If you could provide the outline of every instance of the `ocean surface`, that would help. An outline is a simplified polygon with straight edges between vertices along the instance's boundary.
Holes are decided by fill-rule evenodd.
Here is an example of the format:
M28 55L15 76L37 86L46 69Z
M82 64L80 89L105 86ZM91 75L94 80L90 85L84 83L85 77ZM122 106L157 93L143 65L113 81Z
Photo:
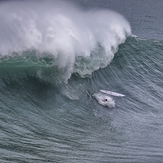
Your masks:
M137 163L163 163L163 0L157 0L70 0L61 1L53 0L31 0L9 1L0 1L0 163ZM99 92L102 89L122 93L125 97L111 97L115 102L115 108L108 108L99 104L92 95Z

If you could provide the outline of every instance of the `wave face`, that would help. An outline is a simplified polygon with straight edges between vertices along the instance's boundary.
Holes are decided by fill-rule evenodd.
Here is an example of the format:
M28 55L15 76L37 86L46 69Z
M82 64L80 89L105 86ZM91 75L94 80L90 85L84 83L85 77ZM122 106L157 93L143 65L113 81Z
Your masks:
M120 44L124 42L127 36L131 35L131 29L129 24L124 17L117 13L107 10L98 10L84 11L80 8L62 1L49 1L17 1L1 2L0 11L0 20L1 24L0 29L0 49L1 61L2 63L5 57L5 64L12 61L12 62L16 61L15 67L17 63L21 65L27 64L28 69L31 65L38 68L34 70L37 76L45 80L47 77L46 73L40 67L47 67L51 70L49 75L53 76L55 81L56 74L56 70L59 74L58 80L62 81L66 81L71 77L72 73L76 73L83 77L90 75L96 70L100 68L105 67L111 62ZM7 63L6 58L9 60ZM54 74L50 74L54 72Z
M162 153L163 140L162 135L163 130L162 125L163 121L162 102L163 96L162 81L163 75L162 62L161 58L163 49L163 42L154 40L143 40L137 37L129 37L124 44L119 47L119 49L110 65L93 73L90 77L82 78L74 73L68 83L61 83L57 84L45 81L35 76L31 64L27 72L27 66L24 62L25 69L20 65L21 68L15 68L12 64L12 68L1 73L0 82L0 143L1 154L0 157L1 162L8 162L9 159L13 162L37 162L41 163L48 162L78 162L137 162L151 162L160 162L163 160ZM98 93L100 89L105 89L121 93L126 95L124 98L112 97L115 102L115 108L109 109L101 105L91 96L95 93Z

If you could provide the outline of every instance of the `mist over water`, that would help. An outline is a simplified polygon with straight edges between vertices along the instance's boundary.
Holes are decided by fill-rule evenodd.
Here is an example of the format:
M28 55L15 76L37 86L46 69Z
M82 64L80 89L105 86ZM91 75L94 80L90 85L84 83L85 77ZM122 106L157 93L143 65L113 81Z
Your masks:
M69 4L63 1L52 0L42 1L34 1L30 0L28 1L15 1L1 2L0 9L0 20L1 24L0 29L0 52L1 58L5 56L13 57L14 55L23 56L28 52L33 52L37 58L44 57L51 57L53 61L53 65L58 67L60 69L64 69L66 75L65 79L67 80L74 71L81 76L89 75L94 71L106 66L110 63L118 49L118 46L125 41L126 37L131 34L131 29L129 24L123 16L115 12L108 10L92 10L86 11L70 3Z

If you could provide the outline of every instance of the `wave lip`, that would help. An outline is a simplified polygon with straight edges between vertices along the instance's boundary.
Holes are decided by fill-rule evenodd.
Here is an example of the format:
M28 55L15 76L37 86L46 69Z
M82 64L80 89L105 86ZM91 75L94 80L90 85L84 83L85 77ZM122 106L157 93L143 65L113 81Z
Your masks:
M113 11L107 10L95 10L83 11L76 6L62 1L61 2L57 1L48 0L46 1L22 1L24 2L17 1L1 2L0 11L0 20L2 24L0 28L0 35L2 36L0 39L0 53L1 57L8 56L13 56L13 52L19 55L23 55L25 51L35 50L37 57L53 56L54 60L54 65L61 69L66 69L66 80L69 79L72 73L77 73L81 76L90 75L94 71L106 66L111 62L118 48L118 45L124 42L127 36L131 35L131 29L127 20L121 15Z

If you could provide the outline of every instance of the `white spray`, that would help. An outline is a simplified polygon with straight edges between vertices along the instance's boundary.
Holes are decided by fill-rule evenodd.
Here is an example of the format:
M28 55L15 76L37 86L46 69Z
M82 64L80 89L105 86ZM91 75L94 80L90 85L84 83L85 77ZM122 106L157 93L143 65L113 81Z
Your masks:
M61 69L66 69L67 79L70 77L73 72L77 72L82 76L89 74L96 70L109 64L113 58L115 53L118 49L118 45L124 42L127 36L131 34L131 29L129 24L125 18L119 14L109 10L101 10L83 11L75 6L62 1L53 0L39 1L34 0L14 1L0 2L0 56L13 55L13 52L23 56L23 51L32 50L36 50L39 58L46 54L53 56L55 61L54 65ZM85 59L88 63L83 63L81 59Z

